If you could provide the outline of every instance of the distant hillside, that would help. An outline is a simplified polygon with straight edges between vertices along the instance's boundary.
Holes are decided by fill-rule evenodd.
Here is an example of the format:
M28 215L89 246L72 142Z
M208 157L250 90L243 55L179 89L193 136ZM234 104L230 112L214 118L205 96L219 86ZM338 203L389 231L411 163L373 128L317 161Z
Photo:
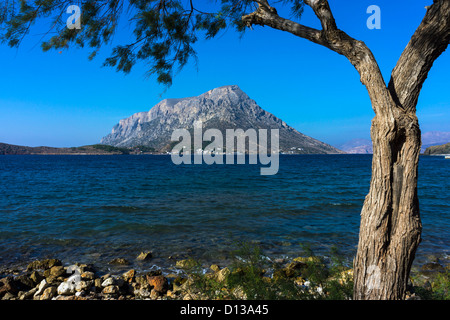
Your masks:
M372 142L371 140L363 139L354 139L344 144L339 146L338 149L350 154L371 154L373 153Z
M117 154L117 155L133 153L151 152L154 151L153 149L146 147L139 149L139 147L133 148L122 148L106 145L97 144L78 147L64 148L59 148L43 146L37 147L31 147L15 145L0 143L0 155L31 155L35 154L46 155L112 155Z
M426 149L432 146L437 146L445 144L450 141L450 132L430 131L429 132L423 133L421 137L422 141L422 146L420 152L425 153ZM371 140L365 139L354 139L349 141L342 145L337 148L347 153L354 154L372 154L373 152L372 144Z
M432 146L427 148L424 153L426 155L447 154L450 154L450 143L446 143L446 144L436 146Z

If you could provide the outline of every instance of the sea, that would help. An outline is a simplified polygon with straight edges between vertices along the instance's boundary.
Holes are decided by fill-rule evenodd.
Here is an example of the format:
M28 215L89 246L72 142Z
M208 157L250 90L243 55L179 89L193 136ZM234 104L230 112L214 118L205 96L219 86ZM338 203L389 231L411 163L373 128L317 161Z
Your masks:
M249 244L258 247L268 259L287 259L304 255L309 250L318 255L327 255L334 248L351 263L357 249L361 209L369 189L372 155L280 155L278 173L274 175L260 175L260 165L250 164L189 164L174 165L169 155L2 155L0 159L0 268L25 266L35 259L57 258L67 265L75 263L90 263L105 271L112 270L111 259L122 258L129 262L128 268L146 270L158 268L171 271L177 260L192 258L205 264L225 264L233 260L240 248ZM450 160L437 156L420 156L418 190L423 227L422 240L413 265L424 263L431 257L448 260L450 252ZM135 260L140 253L151 251L153 258L148 261Z

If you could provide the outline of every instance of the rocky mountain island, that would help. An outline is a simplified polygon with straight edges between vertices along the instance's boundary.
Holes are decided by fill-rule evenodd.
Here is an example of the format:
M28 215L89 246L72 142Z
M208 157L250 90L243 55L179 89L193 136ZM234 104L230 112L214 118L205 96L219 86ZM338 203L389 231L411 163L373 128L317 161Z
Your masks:
M426 149L424 153L426 155L450 155L450 143L446 143L446 144L434 146L431 146Z
M279 142L280 152L303 154L326 154L343 153L339 149L300 133L272 114L264 110L236 85L230 85L217 88L195 97L162 100L148 111L136 113L128 118L122 120L112 128L112 132L101 140L101 144L109 145L117 147L125 147L146 146L162 152L171 150L174 144L171 140L171 135L174 130L179 129L193 130L195 121L203 121L203 130L212 129L218 129L225 135L225 129L279 129Z

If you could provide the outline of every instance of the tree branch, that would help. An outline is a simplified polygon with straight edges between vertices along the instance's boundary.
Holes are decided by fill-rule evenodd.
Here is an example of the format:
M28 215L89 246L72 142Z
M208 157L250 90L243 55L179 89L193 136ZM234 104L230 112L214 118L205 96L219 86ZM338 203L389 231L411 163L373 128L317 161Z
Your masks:
M304 0L304 4L305 3L311 7L316 15L319 19L321 23L323 31L327 33L334 31L338 29L334 18L329 5L328 1L318 0Z
M252 13L242 17L242 21L249 27L256 25L269 26L275 29L288 32L295 35L326 47L346 57L359 72L361 81L366 87L372 100L372 105L376 113L387 111L386 110L387 106L392 105L392 100L387 90L385 82L375 58L369 48L362 42L351 37L337 27L336 23L327 0L304 0L304 3L310 6L320 21L322 26L322 30L311 28L285 18L279 16L274 8L270 7L267 0L253 0L259 4L257 10ZM386 93L380 95L380 92Z
M249 27L253 25L269 26L275 29L288 32L300 37L311 41L318 44L324 45L326 44L321 38L321 33L318 29L310 28L290 20L281 17L277 14L276 10L268 5L261 5L260 2L262 1L257 1L259 6L256 11L250 14L246 15L242 17L242 21ZM268 1L263 1L266 3Z
M274 8L270 7L266 0L254 0L258 3L258 7L256 11L242 17L242 21L249 27L256 25L269 26L275 29L288 32L300 37L321 45L326 47L342 55L346 56L359 72L359 65L364 62L365 63L369 60L374 63L376 62L371 52L363 42L354 39L341 30L337 28L335 21L327 0L304 0L304 2L312 8L321 22L323 30L319 30L305 26L285 18L279 16Z
M434 0L433 6L427 7L427 11L423 20L415 32L401 56L392 72L388 88L397 104L401 105L406 111L415 112L419 94L423 85L434 62L446 49L449 43L450 37L450 1L446 0Z

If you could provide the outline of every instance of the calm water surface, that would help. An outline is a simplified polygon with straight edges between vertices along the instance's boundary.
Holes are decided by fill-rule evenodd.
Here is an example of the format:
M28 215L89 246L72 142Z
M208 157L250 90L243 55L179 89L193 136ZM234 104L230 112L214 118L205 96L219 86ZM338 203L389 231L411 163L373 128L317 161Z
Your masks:
M317 253L328 252L331 246L336 246L350 258L355 254L358 239L360 212L369 187L371 168L371 155L310 155L280 156L280 171L275 176L260 176L260 165L173 165L169 156L37 156L0 156L0 266L19 265L44 257L56 257L67 263L87 262L106 266L112 258L123 257L136 265L135 258L141 251L153 251L154 257L151 263L163 265L170 263L169 256L180 258L191 256L210 262L221 261L228 258L237 241L251 241L259 244L266 254L276 257L301 255L304 245L308 245ZM450 161L442 157L420 156L419 196L423 228L423 240L418 251L416 262L422 261L430 254L447 257L450 252L449 240L450 212Z

